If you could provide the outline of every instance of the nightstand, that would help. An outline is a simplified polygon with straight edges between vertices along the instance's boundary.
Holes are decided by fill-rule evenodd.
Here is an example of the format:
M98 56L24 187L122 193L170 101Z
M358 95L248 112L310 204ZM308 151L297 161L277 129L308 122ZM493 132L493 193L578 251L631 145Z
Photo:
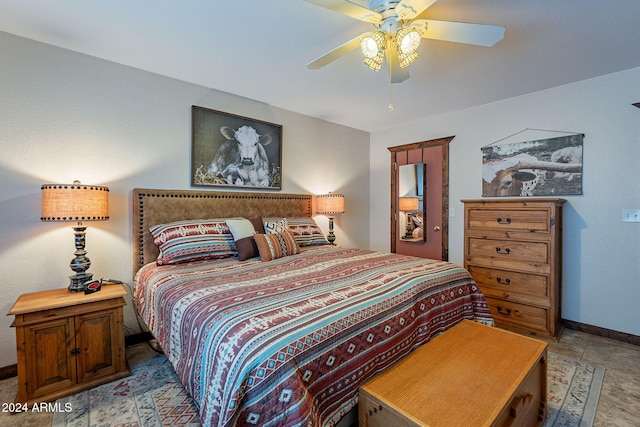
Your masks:
M7 315L16 315L11 327L16 327L18 387L16 402L25 403L40 401L50 401L130 375L125 355L123 309L127 292L123 285L104 285L101 291L90 294L69 292L67 288L24 294L20 296Z

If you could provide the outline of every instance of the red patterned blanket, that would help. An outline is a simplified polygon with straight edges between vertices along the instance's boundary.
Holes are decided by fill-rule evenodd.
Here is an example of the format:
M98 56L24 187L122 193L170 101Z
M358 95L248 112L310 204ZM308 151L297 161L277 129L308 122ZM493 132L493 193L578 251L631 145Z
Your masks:
M269 262L228 260L207 261L171 266L146 265L137 273L134 297L136 309L159 342L183 384L198 406L203 426L258 425L262 426L333 425L356 405L358 385L464 318L492 324L486 301L467 271L454 264L399 255L356 249L344 249L326 246Z

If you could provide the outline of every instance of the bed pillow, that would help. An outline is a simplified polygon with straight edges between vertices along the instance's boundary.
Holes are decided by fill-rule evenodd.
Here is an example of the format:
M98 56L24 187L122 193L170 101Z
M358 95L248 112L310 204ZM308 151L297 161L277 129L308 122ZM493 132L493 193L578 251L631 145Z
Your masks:
M412 215L411 216L411 220L414 224L416 227L423 228L424 224L423 223L423 213L421 212L419 212Z
M156 225L149 228L154 240L154 244L160 249L160 254L157 260L157 265L164 265L211 259L220 259L235 256L237 252L232 234L224 218L188 220Z
M259 234L254 235L254 239L258 248L259 254L262 261L269 261L287 256L298 254L300 250L293 237L290 233L286 232L281 233Z
M250 220L245 218L235 218L226 220L226 222L234 238L239 260L243 261L260 255L253 236L256 234L264 234L262 218L254 218Z
M263 218L263 223L264 229L266 234L289 232L289 228L288 223L286 218L280 217L274 218L276 217L271 217L267 218Z
M301 247L310 246L325 245L329 244L321 230L315 221L311 218L299 217L301 218L287 218L288 227L296 242Z

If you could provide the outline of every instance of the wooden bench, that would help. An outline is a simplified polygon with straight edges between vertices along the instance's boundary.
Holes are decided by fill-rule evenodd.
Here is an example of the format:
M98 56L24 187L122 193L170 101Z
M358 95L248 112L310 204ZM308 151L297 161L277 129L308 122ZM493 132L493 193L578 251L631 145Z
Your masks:
M363 384L359 392L359 427L384 427L423 426L435 427L528 426L542 425L546 416L546 343L513 333L464 319L457 325L415 350L390 368Z

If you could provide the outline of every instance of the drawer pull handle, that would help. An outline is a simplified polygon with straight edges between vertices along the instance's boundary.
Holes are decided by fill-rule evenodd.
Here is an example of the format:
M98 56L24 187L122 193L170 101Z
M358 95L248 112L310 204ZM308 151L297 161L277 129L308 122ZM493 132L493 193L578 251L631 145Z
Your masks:
M498 223L501 224L506 225L511 223L511 219L512 218L508 217L505 219L498 217L497 220Z
M503 311L503 309L500 305L499 307L498 305L497 310L499 314L509 316L511 313L511 309L508 308Z
M500 247L496 247L496 252L499 254L505 254L505 255L510 253L510 249L509 248L505 248L504 250Z
M81 349L79 348L75 348L71 350L71 354L79 354L81 353Z
M496 279L497 283L506 285L510 285L510 280L508 277L507 279L503 281L504 280L500 277L497 277Z

